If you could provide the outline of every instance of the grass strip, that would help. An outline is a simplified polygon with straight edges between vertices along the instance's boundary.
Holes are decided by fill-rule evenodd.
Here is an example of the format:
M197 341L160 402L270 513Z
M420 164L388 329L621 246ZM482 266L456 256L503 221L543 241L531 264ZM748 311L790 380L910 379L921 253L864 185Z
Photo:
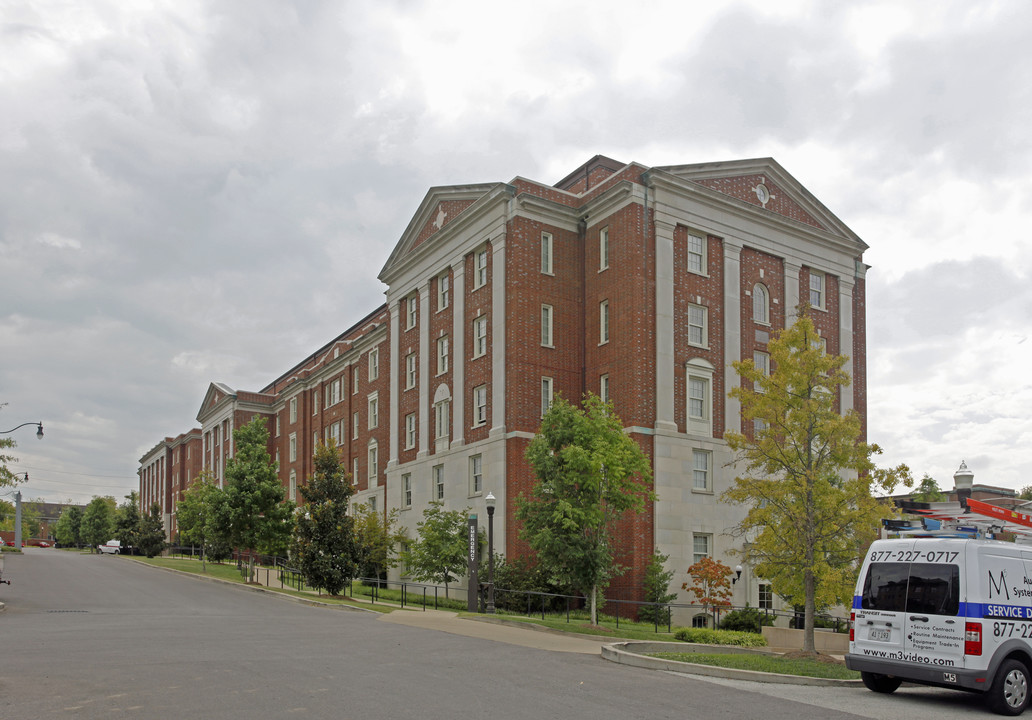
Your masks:
M648 656L679 662L701 664L720 667L778 674L831 679L860 679L860 674L847 668L843 664L798 658L786 658L774 655L738 654L668 653L648 653Z

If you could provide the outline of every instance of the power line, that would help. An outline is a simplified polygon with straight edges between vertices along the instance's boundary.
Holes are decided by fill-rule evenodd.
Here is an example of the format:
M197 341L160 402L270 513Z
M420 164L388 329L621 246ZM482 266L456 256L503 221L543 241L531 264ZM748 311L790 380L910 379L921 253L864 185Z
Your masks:
M45 468L35 468L31 466L20 465L21 468L28 470L40 471L48 473L71 475L82 477L111 478L118 479L137 480L139 479L137 475L129 476L97 474L88 474L66 471L62 471Z

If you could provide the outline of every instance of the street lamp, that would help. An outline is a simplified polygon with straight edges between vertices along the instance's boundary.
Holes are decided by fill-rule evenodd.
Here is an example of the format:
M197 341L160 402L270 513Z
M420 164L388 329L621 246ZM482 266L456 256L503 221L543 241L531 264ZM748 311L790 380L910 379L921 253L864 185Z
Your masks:
M490 491L485 498L488 517L489 570L488 583L488 596L486 610L488 614L495 614L493 572L494 567L493 554L493 520L496 504L496 498Z
M736 576L732 580L732 585L736 584L741 577L743 570L742 564L738 564L735 569Z
M36 424L38 429L36 434L37 438L41 440L44 435L43 427L42 426L42 422L26 422L10 430L6 431L0 431L0 434L9 434L23 427L30 425Z

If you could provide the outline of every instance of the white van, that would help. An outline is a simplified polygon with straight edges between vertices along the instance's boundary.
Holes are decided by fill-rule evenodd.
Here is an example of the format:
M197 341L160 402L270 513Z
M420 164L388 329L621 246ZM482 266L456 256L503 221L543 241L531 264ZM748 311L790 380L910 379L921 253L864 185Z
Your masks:
M1000 714L1018 715L1027 707L1032 688L1032 547L990 540L939 538L913 538L874 541L863 563L853 601L847 667L860 671L865 685L874 692L891 693L904 681L984 693L989 708Z

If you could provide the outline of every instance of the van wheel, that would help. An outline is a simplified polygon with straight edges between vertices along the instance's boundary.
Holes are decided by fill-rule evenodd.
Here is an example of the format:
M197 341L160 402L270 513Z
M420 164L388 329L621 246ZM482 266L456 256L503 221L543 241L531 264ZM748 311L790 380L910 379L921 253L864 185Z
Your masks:
M1002 663L995 676L986 698L989 709L998 714L1015 716L1021 714L1029 703L1030 681L1029 671L1023 663L1014 659L1007 659Z
M875 692L888 694L893 692L899 687L902 682L901 678L881 674L866 672L861 672L861 677L864 684L868 689Z

